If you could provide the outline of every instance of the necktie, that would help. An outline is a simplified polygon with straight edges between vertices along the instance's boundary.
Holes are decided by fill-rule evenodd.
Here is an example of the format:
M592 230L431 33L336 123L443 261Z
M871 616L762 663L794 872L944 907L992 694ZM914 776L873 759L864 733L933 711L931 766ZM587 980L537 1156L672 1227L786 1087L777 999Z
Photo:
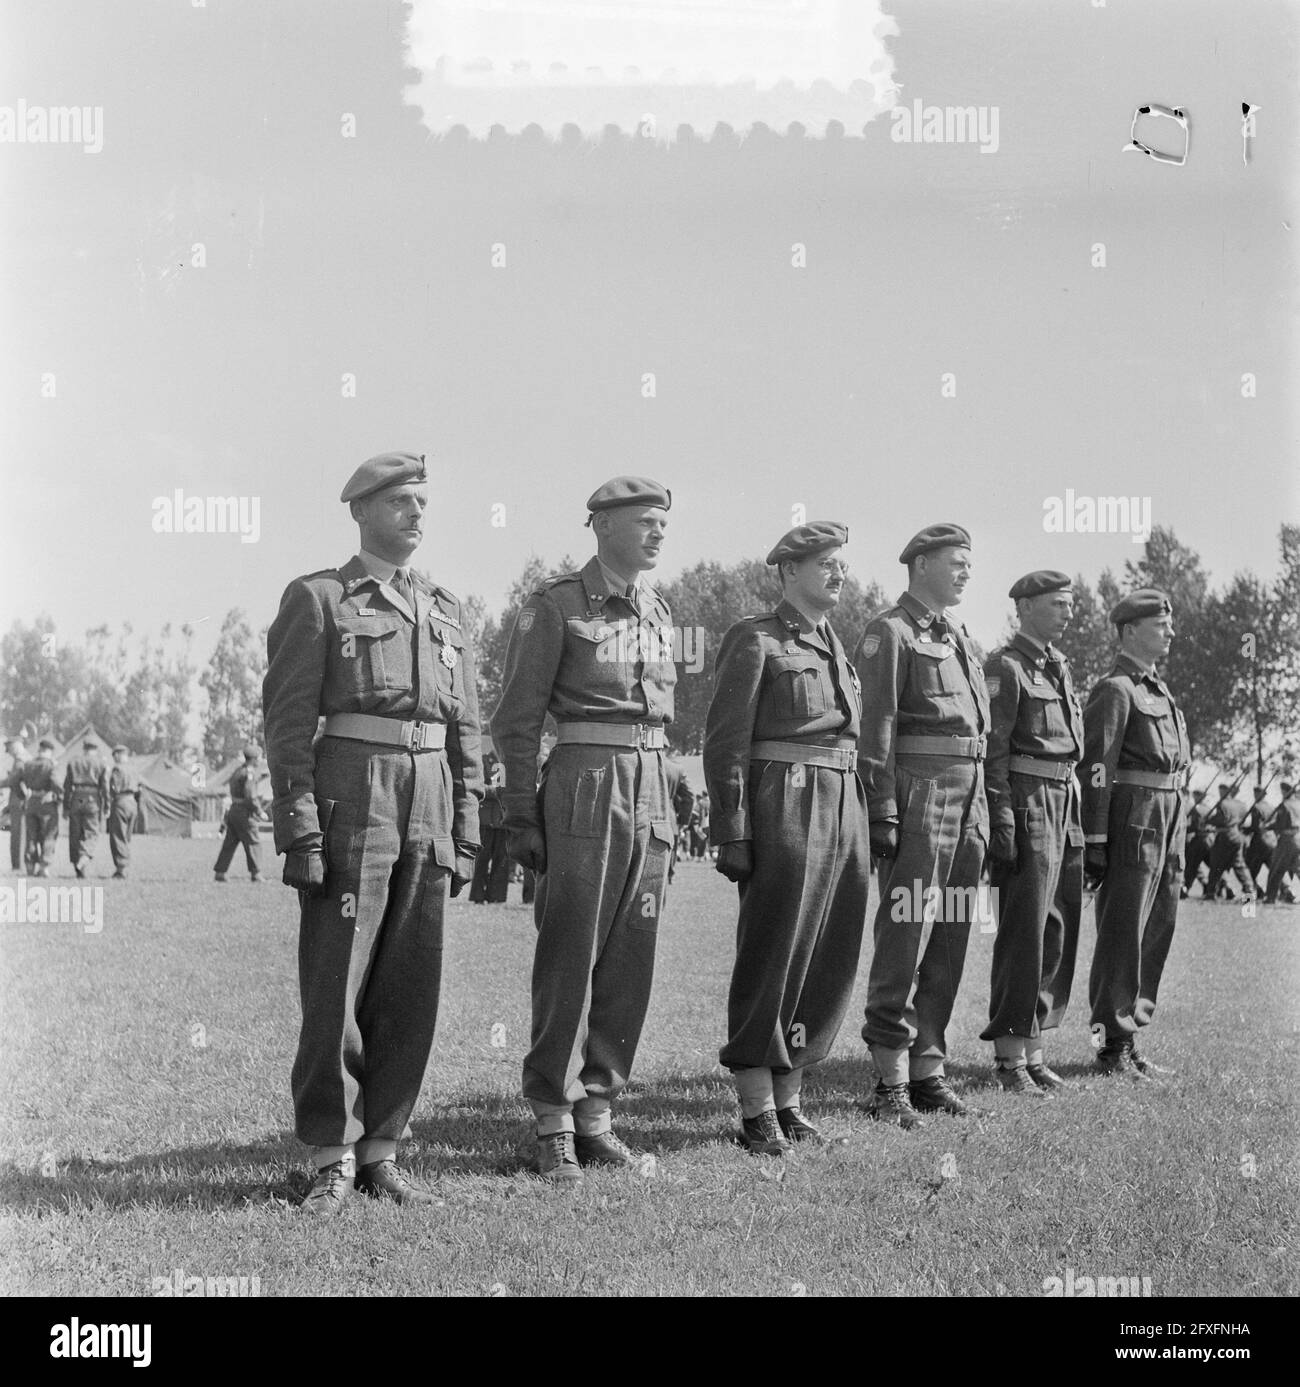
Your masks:
M416 605L413 581L410 574L409 570L398 569L395 573L392 582L393 587L405 600L413 615L416 611Z

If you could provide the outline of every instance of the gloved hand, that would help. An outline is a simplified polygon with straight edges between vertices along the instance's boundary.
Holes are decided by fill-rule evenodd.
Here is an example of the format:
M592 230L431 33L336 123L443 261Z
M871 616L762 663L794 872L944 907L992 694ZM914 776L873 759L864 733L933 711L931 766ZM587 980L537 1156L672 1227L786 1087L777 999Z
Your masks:
M1086 844L1084 865L1085 881L1091 889L1095 889L1103 881L1107 871L1108 863L1107 845L1102 843Z
M873 858L892 860L897 856L899 842L897 823L883 821L869 823L869 841Z
M719 846L715 869L734 883L743 883L753 874L753 854L751 841L735 841Z
M449 894L454 899L472 880L475 867L475 853L478 849L468 853L462 849L474 846L457 840L456 845L456 856L452 874Z
M1015 838L1014 825L998 825L993 829L989 846L989 855L993 861L1014 868L1017 861L1017 848Z
M509 856L523 867L533 870L540 875L545 873L547 863L545 837L542 828L535 826L507 830L507 851Z
M301 891L312 897L324 896L326 890L325 883L326 871L323 851L319 849L291 849L286 853L282 879L284 883Z

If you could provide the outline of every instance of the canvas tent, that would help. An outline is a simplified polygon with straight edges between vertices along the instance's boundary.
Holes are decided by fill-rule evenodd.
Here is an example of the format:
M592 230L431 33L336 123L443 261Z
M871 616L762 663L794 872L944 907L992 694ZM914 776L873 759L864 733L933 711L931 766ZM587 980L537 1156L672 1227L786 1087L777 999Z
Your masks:
M169 759L164 753L130 758L130 764L139 777L141 789L136 827L139 832L169 836L190 837L196 793L190 769Z

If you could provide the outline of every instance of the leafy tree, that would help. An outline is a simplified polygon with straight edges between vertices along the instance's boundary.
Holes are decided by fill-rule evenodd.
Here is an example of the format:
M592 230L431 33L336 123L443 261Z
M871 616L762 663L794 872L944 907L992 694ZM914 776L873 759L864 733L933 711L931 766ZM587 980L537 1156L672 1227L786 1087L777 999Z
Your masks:
M16 621L0 641L0 719L6 732L15 733L30 721L40 733L51 732L63 742L87 722L85 696L87 681L84 654L58 637L52 618L41 613L30 627Z
M234 608L227 613L207 668L198 681L208 696L208 706L203 725L203 752L211 764L220 765L238 753L250 739L260 744L264 741L261 695L261 687L267 666L265 630L255 635L241 608Z

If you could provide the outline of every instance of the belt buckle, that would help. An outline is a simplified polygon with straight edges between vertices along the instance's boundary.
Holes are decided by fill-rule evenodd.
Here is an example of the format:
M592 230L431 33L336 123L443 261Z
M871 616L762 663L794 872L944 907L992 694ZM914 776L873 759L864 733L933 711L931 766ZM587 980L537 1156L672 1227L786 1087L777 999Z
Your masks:
M418 721L414 721L409 724L408 748L413 751L424 749L424 732L426 724Z
M652 744L652 738L655 732L660 731L657 726L644 724L636 724L639 749L646 750L656 749Z

